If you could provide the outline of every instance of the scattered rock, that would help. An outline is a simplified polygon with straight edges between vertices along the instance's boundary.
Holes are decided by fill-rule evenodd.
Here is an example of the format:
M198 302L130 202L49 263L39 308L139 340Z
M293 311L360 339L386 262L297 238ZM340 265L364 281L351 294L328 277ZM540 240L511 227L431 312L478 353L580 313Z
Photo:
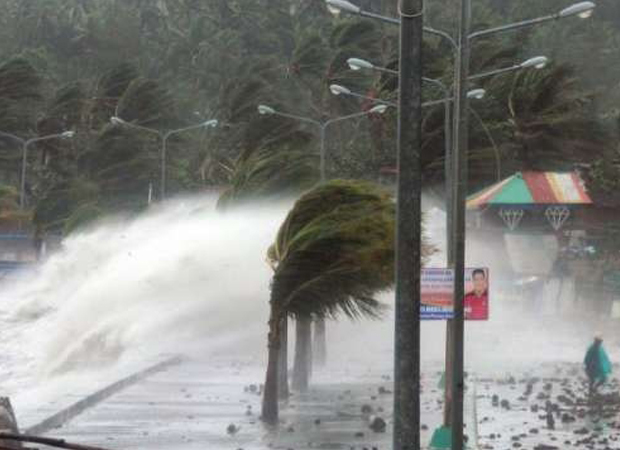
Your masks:
M240 429L240 427L239 427L234 424L230 424L227 428L227 432L229 435L233 435L237 433Z
M567 413L563 413L561 417L561 422L565 424L572 423L576 422L577 419L573 416Z
M369 428L375 432L376 433L382 433L386 431L387 425L386 421L383 418L379 417L373 417L371 421L370 420Z
M369 415L367 414L372 414L373 410L373 408L371 405L365 404L363 406L362 404L361 410L362 414Z

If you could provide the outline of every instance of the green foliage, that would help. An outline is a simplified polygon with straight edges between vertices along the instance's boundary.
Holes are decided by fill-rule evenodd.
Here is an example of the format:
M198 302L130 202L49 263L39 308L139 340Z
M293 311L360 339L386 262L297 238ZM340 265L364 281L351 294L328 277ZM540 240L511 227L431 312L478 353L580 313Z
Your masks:
M118 105L118 115L128 122L137 122L142 125L153 127L158 125L162 126L171 123L174 119L175 115L174 110L174 100L170 95L157 81L141 78L137 78L131 82L121 98Z
M365 71L353 72L346 65L347 58L361 57L381 66L397 68L398 28L347 14L334 18L321 1L283 0L212 0L105 1L59 0L30 1L6 0L0 22L0 130L27 138L72 129L78 133L70 142L50 141L33 146L28 180L32 193L31 204L39 203L55 186L89 177L102 193L98 207L141 210L151 183L157 192L160 145L156 137L133 130L110 130L110 117L118 113L123 119L163 131L217 117L223 126L217 130L184 134L169 140L169 183L172 192L182 192L217 183L228 183L230 199L262 197L307 188L310 167L316 164L317 131L309 125L276 117L259 117L255 106L265 102L281 111L322 121L369 108L371 103L329 94L329 85L337 82L365 95L390 99L397 98L397 77ZM515 171L539 168L559 170L597 158L603 169L618 136L604 125L617 117L620 90L613 67L620 63L620 9L611 2L602 2L591 20L567 19L475 41L470 65L474 73L511 65L541 53L551 58L555 65L542 72L527 70L517 76L503 75L475 83L489 91L486 100L472 103L469 164L470 189L477 189ZM395 168L396 113L343 122L331 127L327 136L328 174L376 181L382 168ZM477 0L473 6L473 28L481 29L555 12L568 5L565 0L509 2L505 0ZM441 106L424 110L421 152L425 186L432 188L443 184L444 113ZM424 36L424 75L452 85L452 49L440 37ZM441 30L456 30L458 11L452 0L435 0L425 5L425 24ZM12 140L0 139L0 184L17 183L21 150ZM358 5L380 14L396 16L397 2L357 0ZM439 99L443 94L425 84L424 100ZM286 166L275 178L266 176Z
M0 229L4 228L13 229L13 227L31 221L32 212L28 210L24 210L19 207L19 193L17 189L11 186L0 185Z
M77 230L79 230L87 226L104 215L104 210L93 204L85 204L80 206L66 219L64 227L64 233L69 234Z
M524 170L570 170L576 163L583 162L602 154L608 142L608 136L600 122L596 118L593 100L595 94L584 90L573 69L565 65L552 65L545 69L524 71L512 77L501 79L489 85L496 96L502 99L500 113L509 119L499 125L504 135L504 151L512 153L511 157L518 162L518 167Z
M98 186L93 182L81 179L73 179L75 180L59 182L46 192L46 193L38 202L35 206L33 220L35 224L42 229L47 230L63 230L66 222L72 215L77 210L85 204L91 204L97 200L99 192Z
M393 282L395 204L389 194L373 184L357 181L335 180L319 186L302 196L295 205L280 228L276 241L268 253L275 269L272 285L272 308L280 313L299 317L313 315L321 317L334 317L341 313L353 319L362 316L377 317L381 312L382 306L374 297L376 293L389 289Z
M0 66L0 130L7 132L26 134L34 127L35 108L42 99L42 80L40 75L37 71L27 60L20 58L12 58Z
M317 156L303 151L280 151L274 152L267 150L252 152L248 158L238 160L234 167L228 189L223 192L218 202L220 209L254 200L274 199L284 197L292 197L309 188L317 182L319 176L317 168Z

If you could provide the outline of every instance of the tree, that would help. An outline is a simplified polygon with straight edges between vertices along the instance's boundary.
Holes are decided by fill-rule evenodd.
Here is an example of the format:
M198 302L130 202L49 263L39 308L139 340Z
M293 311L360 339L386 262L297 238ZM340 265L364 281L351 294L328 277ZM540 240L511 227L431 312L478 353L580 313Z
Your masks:
M31 211L23 210L19 207L19 191L13 186L0 185L0 230L5 229L12 231L23 223L31 221Z
M367 182L334 180L319 186L301 197L287 216L268 255L275 268L271 289L268 347L269 357L263 402L263 420L274 424L278 419L278 360L282 320L288 316L296 318L321 317L334 318L342 314L353 319L363 317L379 317L384 307L374 296L379 292L387 290L393 285L395 205L390 195L374 185Z
M316 162L316 156L304 151L288 151L284 150L272 151L256 151L246 158L240 158L235 164L231 175L230 186L223 192L218 203L219 207L224 207L250 201L279 198L294 197L315 184L318 177L318 172Z
M525 170L570 170L577 164L603 154L608 144L608 134L595 112L594 93L585 89L571 67L552 64L546 69L521 71L512 77L497 77L488 81L485 86L489 91L493 102L484 102L488 107L480 116L500 144L494 151L500 151L503 170L508 173ZM481 154L481 138L477 138L478 146L473 153L474 161L470 164L476 164ZM493 163L493 159L486 156L487 165ZM486 146L486 155L491 155L490 147Z
M42 85L42 76L25 58L15 57L10 59L0 66L0 131L11 133L22 138L29 138L36 129L36 109L43 100ZM15 140L0 136L0 175L7 181L17 182L18 178L17 174L21 163L21 147Z

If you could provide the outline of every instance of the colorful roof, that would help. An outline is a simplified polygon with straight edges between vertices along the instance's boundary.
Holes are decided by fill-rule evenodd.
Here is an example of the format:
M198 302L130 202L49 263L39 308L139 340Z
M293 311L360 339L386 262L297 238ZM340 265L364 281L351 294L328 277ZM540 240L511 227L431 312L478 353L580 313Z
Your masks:
M563 173L553 172L519 172L504 180L481 191L469 197L467 201L467 209L481 208L488 205L530 205L577 204L581 205L593 203L586 192L582 179L577 172L567 172Z

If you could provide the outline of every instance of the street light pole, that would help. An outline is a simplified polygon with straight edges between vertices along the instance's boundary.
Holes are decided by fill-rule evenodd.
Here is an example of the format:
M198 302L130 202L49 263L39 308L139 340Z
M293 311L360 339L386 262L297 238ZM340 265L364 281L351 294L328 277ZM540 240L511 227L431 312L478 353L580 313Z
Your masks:
M114 116L110 119L113 124L123 126L134 129L157 135L161 141L160 164L160 200L164 200L166 196L167 170L167 143L169 138L173 135L187 131L202 128L215 127L218 125L218 121L214 119L199 124L163 132L157 129L146 127L125 121L125 120L117 116Z
M465 265L465 208L467 187L468 121L468 112L467 83L469 75L470 51L470 42L469 35L471 16L471 5L470 0L460 0L461 6L458 43L459 47L456 66L457 72L455 87L454 119L456 122L454 140L456 145L452 160L452 188L451 199L453 203L452 208L452 236L450 244L453 261L454 280L453 293L454 313L452 323L452 378L451 382L452 410L452 450L464 450L464 436L463 432L464 424L463 416L464 394L464 279Z
M393 450L420 450L420 284L421 262L421 174L420 157L422 122L422 27L423 0L400 0L399 96L399 105L397 142L398 176L396 215L395 305L394 407Z
M19 201L20 209L25 209L25 190L27 167L27 159L29 146L37 142L54 139L67 139L71 138L75 135L75 131L66 131L61 133L57 133L39 137L32 138L27 140L13 134L0 131L0 135L14 140L20 143L22 147L22 159L20 175L20 194Z
M327 129L332 125L339 122L361 117L376 113L383 114L389 105L385 104L380 104L368 110L327 120L323 122L310 118L295 115L278 111L273 108L266 105L259 105L258 108L259 113L265 115L275 115L312 124L319 128L320 136L320 142L319 153L320 161L319 165L320 173L320 183L326 182L326 143Z

